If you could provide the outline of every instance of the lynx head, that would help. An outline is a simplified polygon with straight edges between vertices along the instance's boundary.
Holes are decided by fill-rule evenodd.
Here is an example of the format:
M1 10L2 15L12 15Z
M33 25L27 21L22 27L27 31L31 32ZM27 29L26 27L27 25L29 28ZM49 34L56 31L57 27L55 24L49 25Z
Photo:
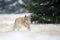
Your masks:
M25 15L25 19L26 21L30 21L31 17L30 19L30 16Z

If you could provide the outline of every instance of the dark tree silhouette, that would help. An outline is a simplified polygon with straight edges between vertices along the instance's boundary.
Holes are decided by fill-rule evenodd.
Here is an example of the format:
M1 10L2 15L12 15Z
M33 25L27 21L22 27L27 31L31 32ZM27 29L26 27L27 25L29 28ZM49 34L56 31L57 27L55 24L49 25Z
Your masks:
M59 19L60 21L60 0L29 0L29 3L26 5L22 4L18 4L18 6L20 6L25 9L32 13L31 18L32 16L31 21L31 22L36 21L39 23L60 23Z

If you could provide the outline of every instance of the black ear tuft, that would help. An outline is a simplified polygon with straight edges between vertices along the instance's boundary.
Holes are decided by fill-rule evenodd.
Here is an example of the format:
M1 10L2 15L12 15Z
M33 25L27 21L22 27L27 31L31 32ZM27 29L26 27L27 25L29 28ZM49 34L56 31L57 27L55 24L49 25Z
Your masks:
M25 17L27 17L26 14Z

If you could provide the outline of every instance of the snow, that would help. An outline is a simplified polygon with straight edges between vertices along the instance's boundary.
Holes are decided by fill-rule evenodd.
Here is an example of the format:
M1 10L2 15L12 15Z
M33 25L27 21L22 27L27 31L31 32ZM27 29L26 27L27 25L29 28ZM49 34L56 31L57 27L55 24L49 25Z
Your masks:
M0 40L60 40L60 36L52 36L48 35L40 34L29 32L20 32L16 31L14 32L4 33L0 35Z
M18 0L19 3L22 4L23 4L23 1L22 0Z
M31 26L30 25L31 31L28 31L27 28L25 28L22 24L21 28L22 27L19 32L17 29L16 31L12 31L15 19L18 17L22 17L26 15L30 16L28 15L31 15L26 13L24 14L8 14L10 15L6 14L4 14L2 15L1 13L0 18L0 40L60 40L60 24L30 24Z

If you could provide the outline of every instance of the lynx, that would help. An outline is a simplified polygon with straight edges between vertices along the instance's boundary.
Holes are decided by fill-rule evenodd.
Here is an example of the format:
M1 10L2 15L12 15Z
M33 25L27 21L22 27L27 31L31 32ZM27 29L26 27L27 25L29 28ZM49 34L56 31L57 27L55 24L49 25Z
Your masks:
M13 30L13 31L20 26L17 25L22 25L28 29L30 32L30 22L29 24L30 17L25 15L25 17L20 17L15 19ZM19 29L18 28L18 30L19 30Z

